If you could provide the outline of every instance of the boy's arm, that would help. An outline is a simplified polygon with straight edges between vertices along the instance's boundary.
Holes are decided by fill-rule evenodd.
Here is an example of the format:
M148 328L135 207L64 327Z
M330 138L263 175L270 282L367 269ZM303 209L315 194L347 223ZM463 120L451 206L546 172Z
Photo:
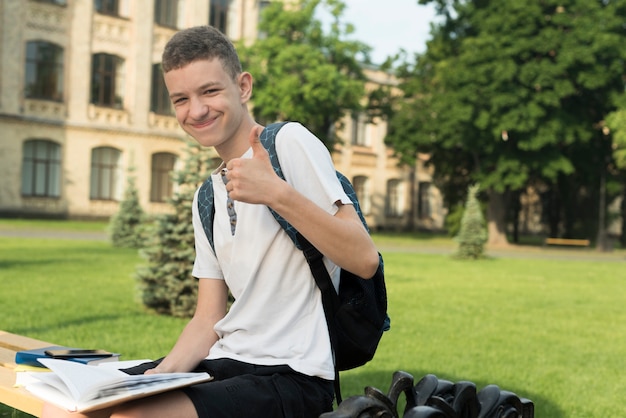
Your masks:
M361 277L368 278L372 277L379 263L378 252L370 236L363 226L353 206L337 202L338 210L334 216L318 206L276 175L271 165L268 153L257 138L263 128L257 127L250 132L250 142L253 152L252 159L234 159L227 163L229 181L226 187L233 199L250 203L267 205L277 212L283 217L318 249L323 254L339 266Z
M210 349L218 338L214 331L214 324L225 316L228 293L224 280L214 279L199 279L197 303L195 313L183 330L171 351L157 367L146 372L147 373L186 372L193 370L208 354Z

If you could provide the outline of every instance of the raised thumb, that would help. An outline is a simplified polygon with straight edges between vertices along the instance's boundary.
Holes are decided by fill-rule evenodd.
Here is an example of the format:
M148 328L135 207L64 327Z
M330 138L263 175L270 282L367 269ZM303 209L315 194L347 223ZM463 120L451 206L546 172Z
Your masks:
M260 135L264 128L260 125L255 125L250 132L249 139L250 145L253 151L253 155L260 151L265 149L261 143L260 139Z

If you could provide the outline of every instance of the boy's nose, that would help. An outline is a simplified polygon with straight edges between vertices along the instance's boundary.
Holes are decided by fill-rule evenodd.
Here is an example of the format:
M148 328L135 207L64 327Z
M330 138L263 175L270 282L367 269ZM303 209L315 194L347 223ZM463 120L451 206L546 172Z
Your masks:
M204 116L205 116L208 111L208 107L202 100L196 99L190 99L190 116L195 119L200 119Z

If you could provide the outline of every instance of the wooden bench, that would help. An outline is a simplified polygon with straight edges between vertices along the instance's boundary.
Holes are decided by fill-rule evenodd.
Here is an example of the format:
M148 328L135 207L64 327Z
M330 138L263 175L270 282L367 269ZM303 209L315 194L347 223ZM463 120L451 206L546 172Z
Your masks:
M14 408L35 416L41 416L43 404L41 400L33 396L23 388L15 388L16 372L15 354L17 351L44 347L54 345L46 342L13 334L0 330L0 402Z
M575 246L588 247L590 244L590 240L586 239L577 239L555 238L546 238L544 244L547 245Z

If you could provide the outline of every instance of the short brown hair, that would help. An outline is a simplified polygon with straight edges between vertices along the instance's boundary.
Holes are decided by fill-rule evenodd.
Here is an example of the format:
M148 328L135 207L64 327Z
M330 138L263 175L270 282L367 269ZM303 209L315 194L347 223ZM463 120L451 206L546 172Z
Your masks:
M242 71L241 63L235 48L231 41L222 33L214 27L205 25L190 28L179 31L169 40L164 49L162 56L162 67L164 74L174 69L178 69L194 61L202 59L211 59L218 58L221 62L225 71L235 80Z

